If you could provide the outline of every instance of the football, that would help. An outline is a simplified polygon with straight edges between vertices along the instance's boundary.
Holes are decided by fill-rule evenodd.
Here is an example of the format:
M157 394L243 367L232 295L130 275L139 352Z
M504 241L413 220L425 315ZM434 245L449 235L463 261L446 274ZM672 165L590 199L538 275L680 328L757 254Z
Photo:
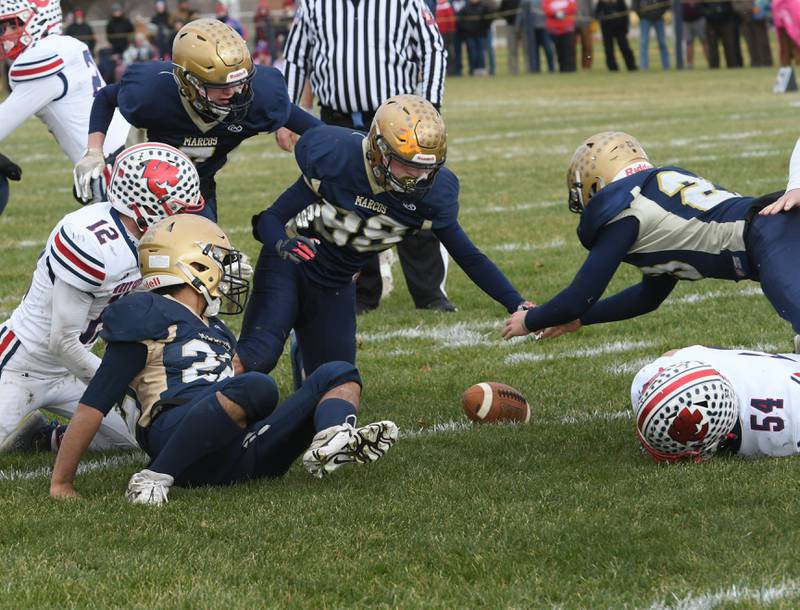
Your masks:
M467 417L474 422L483 423L510 421L527 423L530 419L531 413L529 404L521 393L509 386L498 382L483 382L470 386L462 395L462 404Z

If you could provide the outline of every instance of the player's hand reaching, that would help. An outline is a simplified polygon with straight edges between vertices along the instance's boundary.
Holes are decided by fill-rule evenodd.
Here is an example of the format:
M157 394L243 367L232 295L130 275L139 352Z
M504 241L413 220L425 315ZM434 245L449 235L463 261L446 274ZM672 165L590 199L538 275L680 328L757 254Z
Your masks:
M520 309L512 314L505 322L502 334L503 338L506 340L519 336L524 336L530 333L530 330L526 327L524 322L527 311L527 309Z
M787 212L800 206L800 188L789 190L773 203L765 207L759 211L759 215L774 215L783 212Z
M287 128L281 126L275 133L276 141L280 148L287 152L292 152L299 136Z
M57 499L76 499L81 497L79 493L74 488L72 484L64 483L51 483L50 490L50 496Z
M311 261L315 258L317 250L317 240L300 235L284 240L279 240L276 244L276 250L280 257L286 260L290 260L295 263L299 263Z
M20 167L4 155L0 154L0 175L6 178L14 181L18 181L21 179L22 171Z
M105 158L101 149L94 149L90 148L78 162L75 167L73 173L75 191L76 195L81 202L86 203L91 202L93 198L92 185L93 180L98 180L105 168Z
M546 328L535 336L537 340L555 338L567 333L578 331L582 326L582 322L578 319L561 325Z

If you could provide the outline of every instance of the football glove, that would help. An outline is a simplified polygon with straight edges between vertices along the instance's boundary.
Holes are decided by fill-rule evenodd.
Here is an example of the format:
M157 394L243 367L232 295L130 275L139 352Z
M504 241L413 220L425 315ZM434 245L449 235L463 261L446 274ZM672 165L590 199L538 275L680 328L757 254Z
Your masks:
M295 263L307 262L313 260L316 256L318 240L312 239L300 235L284 240L279 240L276 244L276 250L280 257L285 260L290 260Z
M75 192L78 199L83 203L89 203L94 199L93 188L93 182L98 180L102 175L106 165L103 151L99 149L88 149L84 155L78 162L75 167L73 173Z
M0 175L14 181L19 181L21 178L22 172L21 168L5 156L0 153Z

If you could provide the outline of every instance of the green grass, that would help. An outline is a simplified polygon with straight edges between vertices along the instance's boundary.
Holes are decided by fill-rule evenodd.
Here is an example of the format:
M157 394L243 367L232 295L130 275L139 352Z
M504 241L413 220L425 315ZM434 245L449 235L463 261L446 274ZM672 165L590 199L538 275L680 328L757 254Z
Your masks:
M641 455L627 411L629 385L638 363L675 347L698 343L789 351L792 333L752 283L684 282L657 312L627 323L587 328L552 342L505 344L498 339L504 312L452 266L448 289L461 311L450 315L414 310L396 267L396 289L377 311L359 319L359 365L366 383L361 420L392 418L407 434L383 461L317 482L296 466L284 479L225 489L173 490L171 503L158 511L129 506L121 496L129 475L144 462L135 458L79 477L82 501L65 503L48 499L48 476L0 481L0 606L9 607L475 607L647 608L660 605L700 608L705 595L734 590L719 606L760 606L764 590L785 585L772 607L795 608L800 592L796 490L800 477L795 459L715 460L699 465L657 466ZM450 80L445 107L450 141L449 166L461 177L461 224L527 297L542 303L569 282L585 255L574 234L577 217L567 212L564 176L571 153L584 138L603 129L625 129L638 137L657 164L677 163L743 194L760 194L784 187L800 97L772 95L773 70L611 73L597 68L591 73ZM40 123L32 120L3 143L2 151L21 164L26 174L1 220L0 308L7 317L24 291L49 229L75 205L70 196L70 167ZM291 158L279 152L270 136L247 141L219 176L220 220L236 244L254 257L259 249L249 233L249 217L270 203L298 174ZM486 379L513 384L527 396L535 413L529 426L464 427L437 432L431 426L463 420L458 397L465 387ZM50 455L0 457L2 472L29 472L53 463ZM625 268L613 279L612 291L637 280L637 271ZM284 392L291 385L285 357L275 374Z

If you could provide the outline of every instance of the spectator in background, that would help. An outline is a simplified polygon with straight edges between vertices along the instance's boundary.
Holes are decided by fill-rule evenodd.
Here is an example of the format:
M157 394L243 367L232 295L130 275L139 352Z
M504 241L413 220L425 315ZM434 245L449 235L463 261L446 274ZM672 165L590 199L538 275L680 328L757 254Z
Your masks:
M255 37L255 47L256 51L255 58L260 65L272 65L272 58L276 56L277 52L277 46L274 25L268 1L262 0L257 6L254 17ZM269 63L262 63L266 59L266 55L269 55Z
M66 28L64 33L68 36L75 38L85 43L89 48L90 53L94 56L94 49L96 45L96 37L90 25L85 20L85 12L81 9L76 9L73 14L73 22Z
M633 71L637 70L635 59L627 38L630 20L628 7L625 0L599 0L595 10L594 16L600 23L607 68L611 71L618 71L618 67L613 46L615 41L619 47L628 70Z
M111 7L111 15L106 25L106 35L113 52L121 57L131 41L134 30L133 24L128 17L124 15L120 4L113 4Z
M701 3L700 8L706 19L709 67L715 69L720 67L719 43L722 43L726 62L727 68L738 68L742 66L740 43L737 33L736 17L731 0L714 1Z
M499 16L504 21L505 25L504 29L506 42L508 65L508 72L515 75L519 73L520 30L518 20L520 0L502 0L499 9Z
M699 41L702 51L708 63L708 47L706 33L706 21L700 9L699 5L702 0L685 0L682 4L682 13L683 17L686 66L691 70L694 66L694 44L695 40Z
M188 0L180 0L178 3L177 9L172 16L172 30L179 31L182 26L198 17L198 13L196 9L193 8ZM180 22L182 24L179 28L176 22Z
M151 17L150 24L150 28L152 32L158 59L167 59L171 58L171 49L170 44L173 38L174 34L172 27L172 21L167 10L166 2L162 0L155 1L155 14Z
M581 51L581 65L583 69L591 69L593 61L593 40L592 23L593 19L592 0L577 0L577 10L576 27L577 35L580 41Z
M240 21L230 16L227 6L218 1L215 11L216 18L233 29L245 40L248 38L246 30Z
M661 65L664 70L669 69L670 63L665 31L664 16L669 5L669 0L633 0L633 8L639 17L640 23L640 65L643 70L649 70L649 37L651 29L655 29L660 55Z
M790 66L793 59L796 64L800 64L800 4L795 0L772 0L772 13L779 44L779 54L781 66Z
M542 6L545 18L545 26L555 48L560 72L576 72L576 23L577 5L576 0L543 0Z
M437 0L435 16L436 22L442 37L447 54L447 62L446 75L451 76L456 74L456 65L454 61L455 45L456 41L457 19L455 10L449 0Z
M545 27L545 19L542 7L542 0L521 0L519 18L528 57L529 70L537 74L540 70L540 50L544 51L549 73L555 72L555 57L552 41Z
M122 58L126 67L134 63L142 63L156 59L157 50L150 44L145 33L137 32L129 46L125 51Z
M462 38L467 45L467 49L470 75L486 75L486 46L489 28L491 23L490 8L483 0L469 0L468 4L463 8L459 15L459 29Z
M750 67L765 67L773 65L765 12L754 0L735 0L734 9L739 20L741 31L744 37L750 58Z

